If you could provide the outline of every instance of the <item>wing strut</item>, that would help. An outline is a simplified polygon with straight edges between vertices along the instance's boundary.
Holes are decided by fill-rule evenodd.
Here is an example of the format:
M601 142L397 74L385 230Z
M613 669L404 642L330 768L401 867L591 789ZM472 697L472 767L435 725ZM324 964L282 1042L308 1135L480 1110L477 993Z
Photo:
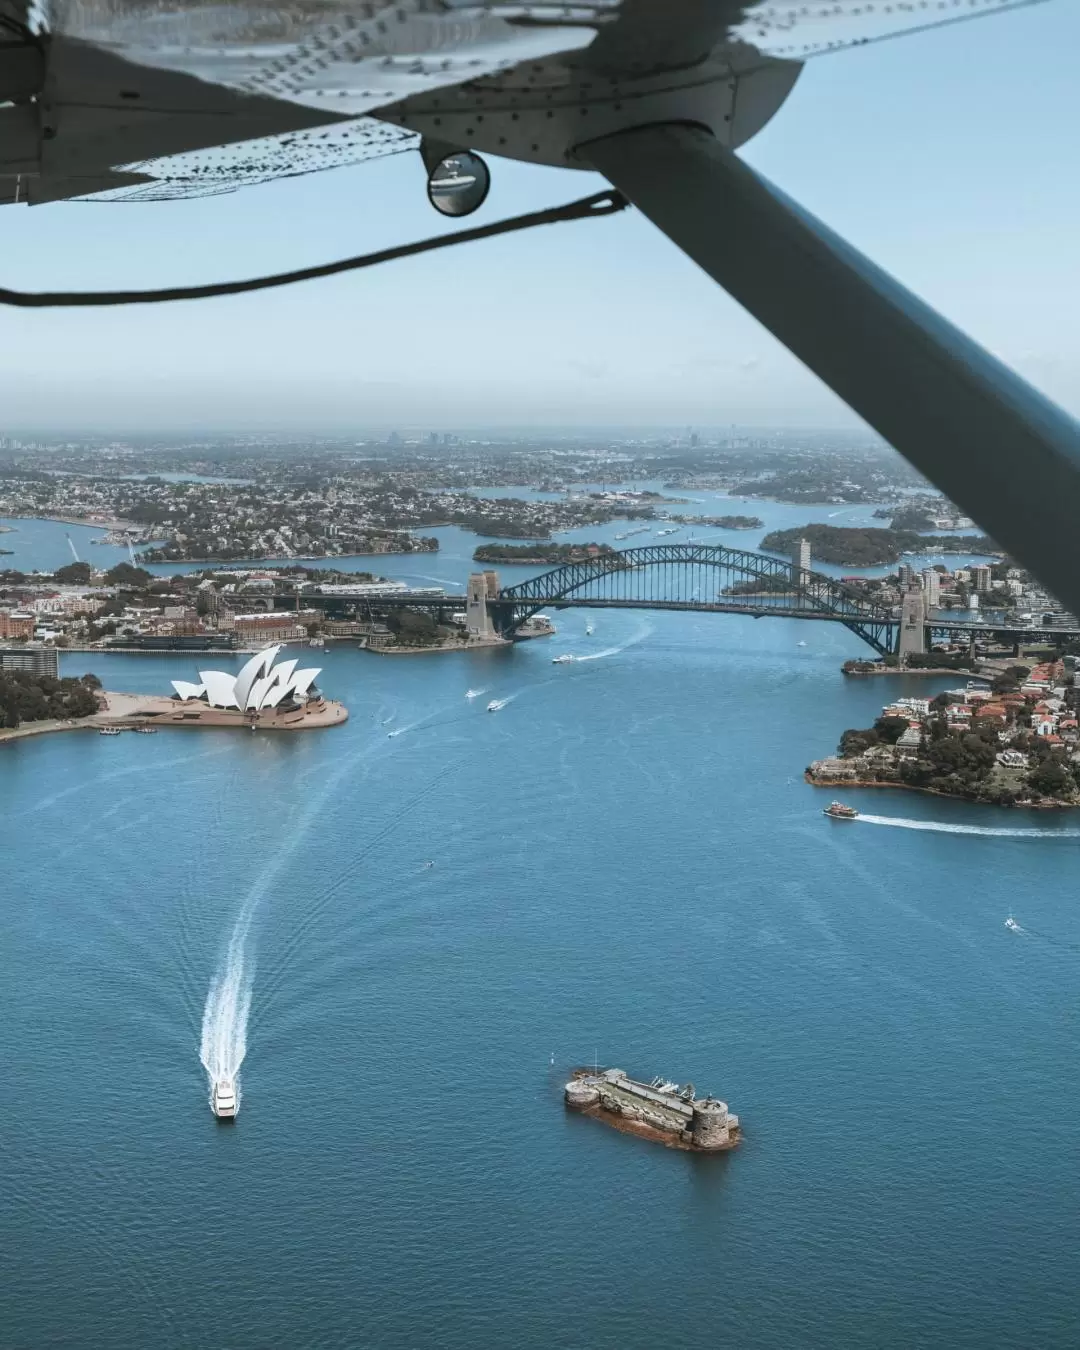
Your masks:
M1080 425L698 127L666 125L628 131L581 146L578 154L599 170L681 248L861 416L1075 612L1080 614L1080 577L1076 541L1080 510Z

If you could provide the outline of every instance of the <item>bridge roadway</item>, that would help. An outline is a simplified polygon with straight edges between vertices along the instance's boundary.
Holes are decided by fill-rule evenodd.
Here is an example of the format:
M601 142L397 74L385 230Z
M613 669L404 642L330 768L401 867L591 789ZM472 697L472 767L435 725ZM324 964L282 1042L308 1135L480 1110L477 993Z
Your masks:
M543 609L574 607L664 610L744 614L756 618L777 617L842 623L882 655L898 651L901 624L897 610L867 601L860 590L824 574L797 568L788 560L719 544L650 544L557 567L514 586L501 588L484 602L496 631L511 639L526 620ZM925 646L935 641L985 641L1014 646L1040 639L1067 642L1080 640L1080 627L1061 625L1028 628L935 616L924 624ZM332 612L374 616L389 609L408 607L440 614L467 609L466 595L324 596L304 593L299 603ZM297 597L275 596L275 607L287 608L297 603ZM747 586L745 594L731 593Z

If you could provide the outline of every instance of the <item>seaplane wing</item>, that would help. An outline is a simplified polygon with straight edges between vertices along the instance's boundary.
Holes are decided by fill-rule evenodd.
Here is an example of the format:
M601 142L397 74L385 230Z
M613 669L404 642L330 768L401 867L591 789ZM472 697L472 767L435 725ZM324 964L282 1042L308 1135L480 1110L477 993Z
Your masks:
M523 91L542 92L563 132L557 105L599 76L615 82L647 112L642 76L727 64L736 71L782 62L769 91L741 114L733 144L751 136L782 100L801 62L812 55L940 24L997 13L1044 0L934 0L934 4L848 0L587 0L566 4L504 3L490 0L296 0L268 5L259 0L56 0L48 7L23 0L0 0L0 186L0 202L36 204L71 198L148 201L214 194L261 182L352 164L414 147L420 131L433 135L429 113L443 91L457 89L451 131L460 138L491 103ZM569 163L565 135L537 137L534 124L525 135L495 137L487 149L542 160ZM425 123L411 127L410 110Z

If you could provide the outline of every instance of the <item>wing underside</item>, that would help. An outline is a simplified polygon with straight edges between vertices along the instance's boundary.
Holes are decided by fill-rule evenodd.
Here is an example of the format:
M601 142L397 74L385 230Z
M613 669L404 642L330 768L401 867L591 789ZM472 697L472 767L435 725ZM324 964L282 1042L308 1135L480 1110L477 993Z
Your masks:
M58 0L46 7L24 0L0 0L0 105L0 200L39 202L76 198L146 201L215 194L248 185L362 162L412 147L417 136L378 114L450 90L483 90L493 82L561 64L616 79L687 68L737 49L744 70L748 51L763 61L794 61L931 27L1023 8L1046 0L744 0L583 0L578 4L468 3L463 0L301 0L270 5L254 0ZM37 97L25 97L36 78L42 86ZM44 130L35 104L48 109ZM31 35L49 33L45 48Z

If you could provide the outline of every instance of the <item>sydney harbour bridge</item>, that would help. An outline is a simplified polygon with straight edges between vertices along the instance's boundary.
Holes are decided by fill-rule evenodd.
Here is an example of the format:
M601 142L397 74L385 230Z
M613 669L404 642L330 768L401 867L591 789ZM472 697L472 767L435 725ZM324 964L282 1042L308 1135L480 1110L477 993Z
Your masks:
M473 574L467 595L378 597L377 608L410 607L439 613L467 608L470 628L483 627L512 639L527 621L542 610L569 608L690 611L831 622L843 624L881 655L924 653L932 643L993 643L1013 646L1035 640L1067 642L1080 639L1080 629L1074 626L1019 627L1001 623L954 620L938 614L926 615L919 591L906 595L902 607L886 607L867 600L860 590L833 577L794 565L790 560L713 543L658 544L599 554L594 558L557 567L516 585L500 587L494 572ZM323 607L332 610L334 597L324 597Z

